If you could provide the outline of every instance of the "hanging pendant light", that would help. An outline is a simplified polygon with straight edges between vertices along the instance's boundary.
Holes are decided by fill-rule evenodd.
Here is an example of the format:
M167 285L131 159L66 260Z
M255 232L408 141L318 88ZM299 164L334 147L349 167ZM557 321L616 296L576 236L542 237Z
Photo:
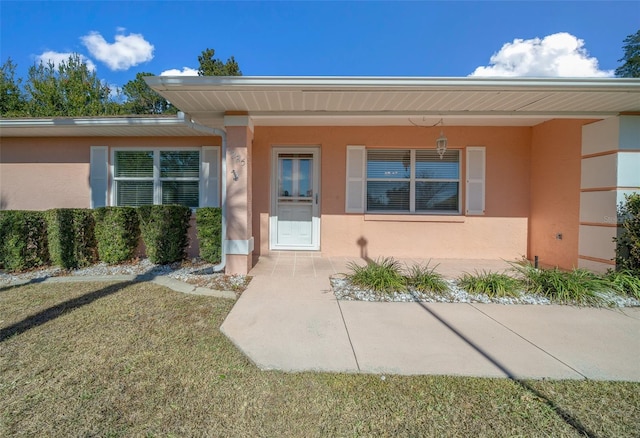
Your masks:
M442 127L439 137L436 140L436 150L441 160L442 160L447 148L448 141L446 136L444 135L443 131ZM441 128L443 125L443 120L441 118L440 122Z

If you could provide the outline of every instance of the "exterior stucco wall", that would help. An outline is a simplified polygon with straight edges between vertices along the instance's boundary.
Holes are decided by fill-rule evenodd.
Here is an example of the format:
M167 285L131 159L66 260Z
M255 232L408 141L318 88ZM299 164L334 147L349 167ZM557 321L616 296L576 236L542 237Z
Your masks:
M531 164L531 213L529 227L529 245L528 258L532 259L537 255L542 265L556 266L566 269L571 269L577 266L580 216L581 152L582 126L592 120L563 120L557 119L532 127Z
M464 211L465 169L464 147L469 146L486 146L486 207L484 216L432 216L345 214L345 174L347 145L364 145L369 148L433 148L441 128L397 127L256 127L253 148L253 231L256 244L255 254L267 254L269 250L269 224L271 189L271 148L278 146L319 146L321 150L321 250L323 254L341 256L362 256L365 250L368 257L384 256L407 257L518 258L527 254L527 236L529 209L529 179L531 129L526 127L451 127L443 129L449 141L449 149L461 149L461 204Z
M75 137L71 138L2 138L0 146L0 209L25 210L45 210L53 208L90 208L89 170L91 146L127 147L188 147L208 145L213 146L220 145L220 137L193 137L181 138L165 137L151 138L121 137ZM189 256L198 255L198 249L194 225L190 229L190 237L192 244L189 249Z

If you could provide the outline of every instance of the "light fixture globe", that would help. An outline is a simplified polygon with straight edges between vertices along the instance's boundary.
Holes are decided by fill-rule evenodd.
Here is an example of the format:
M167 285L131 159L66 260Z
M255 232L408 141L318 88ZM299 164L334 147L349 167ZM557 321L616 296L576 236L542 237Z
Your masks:
M442 160L447 148L448 141L442 130L441 129L440 136L437 138L436 143L436 150L441 160Z

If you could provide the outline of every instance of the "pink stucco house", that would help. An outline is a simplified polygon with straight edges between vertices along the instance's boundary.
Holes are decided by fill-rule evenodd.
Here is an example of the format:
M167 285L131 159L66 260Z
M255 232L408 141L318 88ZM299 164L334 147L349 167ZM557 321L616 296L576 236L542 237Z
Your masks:
M182 111L177 117L0 119L0 208L5 209L38 209L177 202L192 206L224 206L226 223L225 251L227 272L246 273L258 257L273 251L320 251L326 255L478 259L536 257L544 264L569 268L580 266L601 271L613 266L616 207L626 193L640 190L640 79L537 79L300 77L148 77L148 84ZM436 151L436 142L446 136L446 151Z

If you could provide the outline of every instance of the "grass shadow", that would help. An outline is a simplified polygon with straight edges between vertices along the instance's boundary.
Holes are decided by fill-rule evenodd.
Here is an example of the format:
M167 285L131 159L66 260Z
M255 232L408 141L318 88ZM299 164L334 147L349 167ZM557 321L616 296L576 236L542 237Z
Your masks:
M2 292L13 289L13 288L18 287L41 283L45 281L49 278L51 277L48 276L43 276L45 277L41 277L33 278L27 281L21 282L11 283L7 285L0 287L0 292Z
M563 409L547 396L536 389L524 380L517 378L515 374L497 359L490 354L466 336L434 311L426 306L424 302L417 302L422 308L468 345L480 354L500 370L512 381L522 388L535 396L554 412L568 425L581 435L591 438L597 438L597 435L583 424L579 419Z
M109 285L97 290L72 299L68 300L29 316L7 327L0 329L0 343L5 341L12 337L44 324L57 318L69 311L88 305L101 298L114 294L127 287L138 282L154 280L156 274L151 273L139 274L132 280ZM44 278L40 279L33 279L38 281L31 281L22 285L10 286L11 287L23 286L29 284L43 282Z

